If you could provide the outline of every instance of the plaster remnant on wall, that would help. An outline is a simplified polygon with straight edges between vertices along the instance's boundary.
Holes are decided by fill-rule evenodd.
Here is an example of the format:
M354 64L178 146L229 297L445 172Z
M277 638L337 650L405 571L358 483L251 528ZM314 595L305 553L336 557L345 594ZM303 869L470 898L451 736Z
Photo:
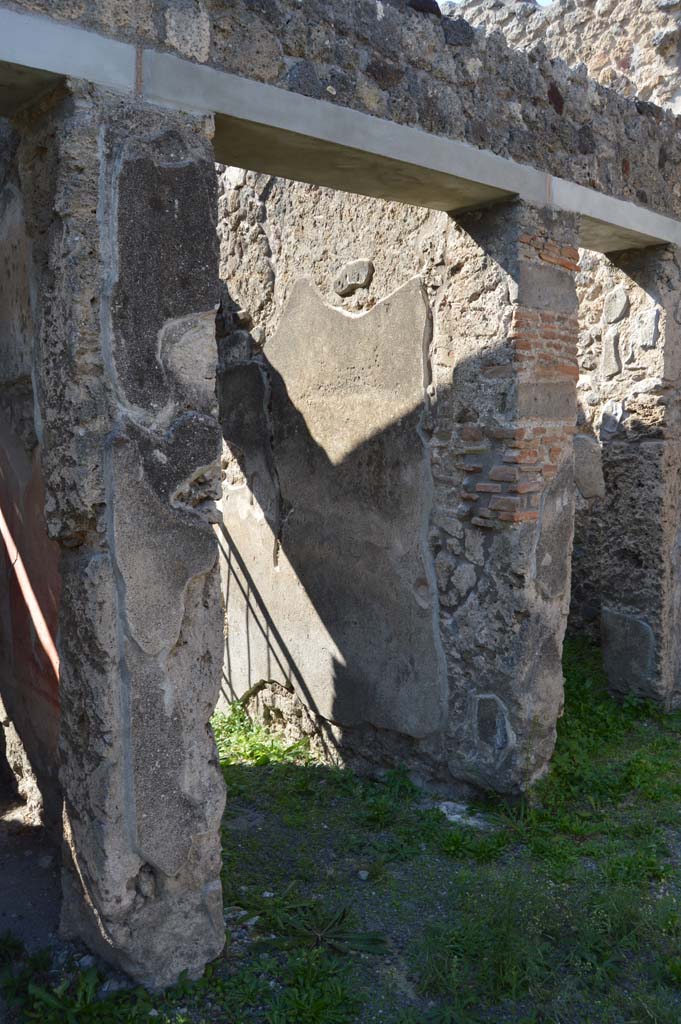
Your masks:
M631 694L645 695L650 692L651 677L655 667L655 637L650 625L644 619L609 608L604 607L602 611L602 623L605 663L610 685L617 692L624 695Z
M605 485L602 466L601 448L595 437L589 435L577 434L574 439L575 473L575 482L583 498L588 499L601 498L605 497Z
M235 615L242 600L235 585L229 586L225 697L229 699L240 672L231 652L249 635L269 653L254 675L289 678L298 697L271 686L258 693L252 708L293 738L299 728L321 751L372 771L400 760L417 779L460 790L470 784L516 791L544 771L561 702L560 639L565 621L571 537L576 308L573 280L578 254L573 245L572 224L545 225L533 210L521 228L522 208L472 216L460 225L441 215L250 174L236 188L224 174L220 204L224 278L233 308L254 307L250 345L236 319L221 343L222 428L234 457L225 464L223 566L250 596L250 616ZM328 368L355 351L330 328L319 366L308 328L289 326L306 270L329 305L335 301L328 274L329 237L338 260L351 259L364 238L373 240L375 274L370 293L361 288L345 299L349 312L378 311L374 296L389 293L416 272L422 278L432 311L433 333L428 352L431 379L420 383L421 433L429 453L434 499L423 533L439 596L434 606L428 575L417 569L403 597L421 615L435 607L449 683L449 713L440 731L410 735L400 686L394 687L390 718L373 716L366 722L336 716L353 674L330 674L319 655L340 662L339 653L320 631L317 599L288 620L290 603L315 594L304 576L285 602L271 602L268 556L278 525L283 523L276 575L291 573L286 549L294 530L313 538L320 527L304 519L309 490L301 484L301 468L317 464L297 447L305 433L324 448L332 466L344 472L362 440L344 431L376 414L369 402L362 417L345 401L339 406ZM489 759L462 730L469 692L493 694L505 705L516 744L505 760ZM362 539L376 513L367 512L348 538L329 535L324 544L327 564L368 565L381 564L364 552ZM331 708L311 698L307 667L313 658L301 638L320 635L315 649L321 676L337 695ZM370 352L380 341L372 335L349 383L359 397L373 385ZM294 407L305 415L294 429L284 428L277 397L282 389L271 369L275 363ZM405 702L418 700L428 677L428 663L417 659L405 680ZM255 522L268 527L270 539L256 547L248 532ZM506 671L493 653L507 646L511 635L513 670ZM517 616L533 624L522 638L511 631ZM277 452L284 444L287 461L297 451L295 479ZM373 488L385 487L380 461L373 464ZM371 317L349 319L336 313L345 331ZM261 351L252 338L260 326L269 338ZM525 661L526 643L541 651L540 660ZM361 624L347 616L349 635L362 636ZM345 577L334 569L337 593L345 593ZM315 410L315 400L330 426L325 434ZM268 282L259 299L253 281ZM255 240L250 256L243 242ZM537 720L545 731L537 742ZM322 326L330 312L317 313Z
M420 282L415 279L361 317L348 317L324 304L308 282L297 281L263 357L255 356L250 376L264 406L260 426L248 427L253 390L243 388L245 365L226 361L221 383L225 439L234 446L249 489L228 487L224 496L225 532L242 565L226 567L229 595L226 673L237 694L272 674L270 638L244 628L251 611L229 579L230 571L246 577L277 633L285 638L287 670L297 691L317 713L340 726L363 723L422 737L437 730L443 717L444 673L435 626L437 600L422 537L430 503L427 452L419 433L424 413L429 312ZM279 553L275 575L260 556L276 541ZM249 508L260 509L255 520Z

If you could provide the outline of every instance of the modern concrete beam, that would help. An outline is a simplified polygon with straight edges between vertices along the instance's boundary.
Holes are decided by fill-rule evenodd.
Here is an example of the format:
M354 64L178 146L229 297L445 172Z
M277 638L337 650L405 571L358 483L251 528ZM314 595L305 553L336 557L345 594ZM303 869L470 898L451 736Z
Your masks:
M458 213L515 196L534 204L581 214L581 245L604 253L659 244L681 245L681 222L473 146L234 75L169 54L135 46L44 17L23 14L0 8L0 114L9 115L64 77L81 78L118 91L136 94L149 103L186 111L213 114L216 119L215 153L219 161L271 174L371 196Z
M119 91L128 92L135 90L136 50L134 46L83 29L77 26L40 16L23 14L0 7L0 115L10 116L24 103L43 92L64 77L80 78Z

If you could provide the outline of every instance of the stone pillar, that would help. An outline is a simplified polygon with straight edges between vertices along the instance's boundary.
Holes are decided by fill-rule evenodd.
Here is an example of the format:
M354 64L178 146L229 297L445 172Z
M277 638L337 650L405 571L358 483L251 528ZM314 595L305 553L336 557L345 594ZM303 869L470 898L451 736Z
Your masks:
M222 437L215 416L215 310L218 297L215 186L210 124L205 119L158 110L77 85L24 118L18 163L41 283L40 331L33 368L49 535L60 543L62 590L59 624L62 783L64 795L64 934L80 938L139 981L157 987L173 982L184 969L193 977L223 948L220 829L224 790L209 721L218 693L222 648L222 620L215 541L211 524Z
M632 694L651 699L669 710L681 704L681 642L678 635L681 612L681 448L679 393L681 370L681 268L678 252L668 247L619 254L613 261L589 259L582 300L580 445L576 447L576 477L579 501L572 617L577 624L600 626L605 671L612 691L621 695Z
M447 656L450 696L447 749L452 776L504 792L521 792L545 771L554 746L556 721L564 703L561 652L568 608L574 506L572 440L576 415L576 222L574 217L514 203L462 217L448 317L451 394L447 399L445 367L436 367L438 427L434 435L436 491L433 541L440 589L441 630Z

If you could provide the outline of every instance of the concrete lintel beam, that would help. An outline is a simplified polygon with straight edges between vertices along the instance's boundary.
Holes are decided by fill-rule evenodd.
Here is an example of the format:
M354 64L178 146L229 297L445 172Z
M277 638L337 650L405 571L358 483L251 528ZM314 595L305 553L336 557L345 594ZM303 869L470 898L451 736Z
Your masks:
M485 150L327 102L317 100L154 51L144 51L143 95L151 102L217 115L216 157L223 162L363 194L457 212L526 192L538 203L546 203L546 176L530 167L523 167Z
M169 54L145 50L143 69L143 94L150 102L216 114L216 157L225 163L352 192L458 213L515 196L531 203L582 214L581 245L605 253L668 243L681 245L681 222L473 146L352 110L186 61Z
M0 8L0 115L10 116L26 101L39 94L65 76L82 79L119 91L130 92L135 90L136 74L136 48L132 45L53 19Z
M83 79L125 93L139 94L148 103L216 116L216 159L254 170L353 192L448 211L455 214L516 196L530 203L581 214L581 245L604 253L663 244L681 245L681 222L481 149L328 102L317 100L154 50L140 48L46 17L22 14L0 7L0 114L7 115L66 76Z

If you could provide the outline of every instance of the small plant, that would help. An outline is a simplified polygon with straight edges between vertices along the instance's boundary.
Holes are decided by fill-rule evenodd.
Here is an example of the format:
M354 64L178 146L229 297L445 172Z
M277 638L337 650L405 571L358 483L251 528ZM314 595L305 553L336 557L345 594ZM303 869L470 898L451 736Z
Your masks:
M365 932L354 930L351 926L349 910L345 909L338 911L330 911L318 904L313 904L290 916L285 925L285 935L269 941L272 946L284 949L299 947L314 949L327 949L337 954L347 954L353 952L376 954L386 953L388 947L386 937L377 932Z
M216 712L211 722L221 762L227 764L238 762L262 766L272 763L306 763L309 759L309 744L304 740L288 745L283 744L276 734L268 732L262 725L252 722L242 704L238 700L230 706L228 713Z
M357 990L346 968L323 951L316 949L299 953L288 962L283 979L283 990L276 998L273 1006L266 1016L266 1024L355 1024L362 1004L362 993Z
M0 935L0 967L11 964L16 961L22 959L25 955L25 948L23 942L11 932L6 931Z

